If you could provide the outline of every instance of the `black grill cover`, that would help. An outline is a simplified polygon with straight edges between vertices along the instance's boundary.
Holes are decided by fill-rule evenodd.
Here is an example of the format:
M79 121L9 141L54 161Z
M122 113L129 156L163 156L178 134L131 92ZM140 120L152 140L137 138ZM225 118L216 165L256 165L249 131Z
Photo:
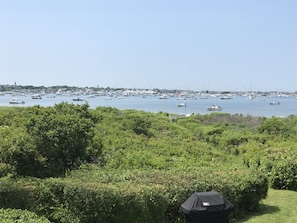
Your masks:
M209 192L197 192L191 195L181 206L182 211L186 214L186 222L189 223L229 223L229 216L230 212L234 209L234 205L232 204L219 193L215 191Z

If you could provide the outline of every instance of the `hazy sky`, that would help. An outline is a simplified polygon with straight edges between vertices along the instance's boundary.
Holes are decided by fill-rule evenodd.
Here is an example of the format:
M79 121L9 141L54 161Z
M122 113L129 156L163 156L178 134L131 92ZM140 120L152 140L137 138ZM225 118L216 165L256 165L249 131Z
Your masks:
M63 85L84 87L88 86L136 88L155 88L205 90L260 90L297 91L297 0L291 0L0 0L0 84L12 84L44 86Z

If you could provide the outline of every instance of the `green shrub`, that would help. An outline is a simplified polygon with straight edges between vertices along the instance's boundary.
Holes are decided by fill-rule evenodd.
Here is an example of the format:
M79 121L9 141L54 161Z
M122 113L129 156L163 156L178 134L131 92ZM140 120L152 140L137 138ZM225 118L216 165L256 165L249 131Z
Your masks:
M10 174L14 175L15 172L13 166L9 165L11 164L4 163L0 163L0 178L3 177L4 177Z
M296 145L297 119L293 117L286 119L269 119L227 114L193 115L189 117L177 117L173 123L167 114L163 113L156 114L131 110L120 110L113 108L99 107L91 111L86 104L82 107L65 104L61 104L52 108L30 107L10 114L6 112L0 128L0 176L13 176L14 178L4 177L0 179L0 207L26 209L47 217L50 221L64 223L77 222L140 222L177 223L184 222L184 216L179 207L193 192L215 190L221 193L236 206L232 217L238 218L249 212L257 210L259 201L267 196L268 182L275 188L294 189L296 184ZM63 176L63 178L18 178L15 172L21 175L40 176ZM81 166L79 170L74 170L83 162L94 163L99 166L87 164ZM243 159L246 166L241 164Z
M291 157L284 160L281 160L274 165L273 166L269 177L270 181L271 187L275 189L281 189L292 190L297 191L297 156L295 155L296 156L291 156Z
M295 132L296 126L296 118L292 117L285 118L273 117L265 120L263 123L259 128L259 132L261 133L265 133L269 135L280 136L287 138L291 136L296 134L296 130Z
M127 171L114 173L114 171L100 171L94 176L88 174L93 171L88 169L89 173L82 171L69 177L72 183L65 185L65 195L69 209L77 215L82 222L96 222L97 218L104 222L117 222L119 218L123 222L139 222L141 217L142 222L168 222L172 223L181 222L184 217L180 210L180 205L193 193L197 191L206 191L215 190L221 193L236 206L235 217L243 216L245 213L257 210L260 200L266 197L268 188L268 182L267 177L259 172L247 170L235 170L222 168L223 170L213 172L213 169L192 169L187 172L173 171L166 172L158 171L141 172L137 171L131 172ZM87 178L96 180L90 180L86 183L78 182L74 180ZM82 176L84 172L87 176ZM120 215L125 212L125 216Z
M3 177L5 178L0 178L0 208L9 208L22 209L26 209L30 210L36 198L36 189L34 185L28 180L17 180L13 178L7 177Z
M163 193L158 192L159 188L151 186L152 187L144 186L130 187L127 185L120 185L118 188L112 185L86 184L82 185L67 185L65 189L65 197L70 211L79 217L81 223L103 222L116 223L120 222L124 223L139 222L153 223L157 222L164 223L164 218L165 208L167 203Z
M260 170L267 175L269 182L269 186L275 189L285 189L297 191L297 157L295 148L280 148L276 149L268 148L254 153L245 159L246 164L252 169L256 169Z
M45 216L52 222L68 223L72 222L89 223L95 222L124 223L138 222L155 223L173 223L184 222L184 214L180 211L180 206L193 192L214 190L221 193L236 206L234 217L238 218L248 212L256 210L260 200L266 197L268 187L267 178L261 173L246 169L240 170L223 168L219 169L209 168L195 168L184 171L180 170L162 171L153 170L147 171L126 171L99 169L90 166L71 173L64 179L52 178L48 179L26 178L15 179L11 178L2 178L0 182L0 208L8 208L27 209L41 216Z
M44 217L42 215L41 217L36 215L36 214L26 210L14 209L0 209L0 222L3 223L50 223L50 221Z

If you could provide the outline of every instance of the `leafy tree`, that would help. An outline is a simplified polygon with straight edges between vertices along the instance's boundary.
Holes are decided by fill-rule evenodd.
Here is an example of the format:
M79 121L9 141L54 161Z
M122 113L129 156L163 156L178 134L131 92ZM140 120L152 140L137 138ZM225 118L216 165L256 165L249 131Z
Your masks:
M142 134L148 136L150 136L149 129L151 126L151 125L150 121L146 117L139 115L140 116L135 115L131 117L130 117L132 124L131 122L131 127L134 132L138 135Z
M281 118L273 117L274 118L266 119L264 122L259 128L259 132L262 133L266 133L270 135L277 135L285 137L291 136L292 130L286 123L287 120Z
M65 173L65 171L73 169L79 166L82 161L86 158L86 150L93 135L93 129L94 123L87 104L81 105L77 105L65 103L54 105L54 107L46 107L34 106L25 111L28 118L25 124L25 129L32 142L34 142L31 148L35 146L36 156L41 157L39 160L40 167L39 171L33 171L28 168L28 175L36 175L40 177L53 176ZM23 146L19 145L21 150ZM33 158L32 155L28 161Z

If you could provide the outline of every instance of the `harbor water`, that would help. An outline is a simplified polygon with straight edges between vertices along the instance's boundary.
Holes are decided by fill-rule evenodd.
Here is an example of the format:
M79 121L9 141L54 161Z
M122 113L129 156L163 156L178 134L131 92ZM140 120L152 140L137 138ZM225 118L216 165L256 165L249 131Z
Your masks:
M88 97L90 96L79 96L82 101L74 101L72 100L78 96L46 95L42 96L41 99L34 99L29 95L17 96L17 99L24 102L24 104L9 104L13 97L8 94L0 96L0 106L31 106L38 105L48 107L63 102L78 104L88 103L91 108L95 108L99 106L104 106L117 108L122 110L133 109L151 112L162 112L179 115L198 114L208 114L212 112L207 110L207 107L214 105L219 106L223 109L218 112L256 116L273 117L271 116L285 117L291 115L297 115L297 102L296 97L292 96L284 97L268 97L264 98L259 96L252 99L239 95L233 96L230 99L224 100L220 97L208 97L203 99L198 97L181 99L176 97L167 97L166 99L162 99L158 96L148 96L144 97L140 95L136 96L118 97L96 96ZM183 104L183 106L178 106L179 104Z

